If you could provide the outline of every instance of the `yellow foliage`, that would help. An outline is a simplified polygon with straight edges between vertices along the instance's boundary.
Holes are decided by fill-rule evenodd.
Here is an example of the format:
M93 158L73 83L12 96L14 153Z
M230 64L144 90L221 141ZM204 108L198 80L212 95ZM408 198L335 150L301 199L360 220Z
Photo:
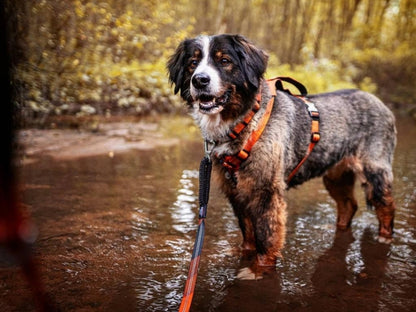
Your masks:
M284 64L280 65L276 64L277 59L275 55L271 54L270 57L270 63L266 75L269 78L280 76L288 76L293 78L305 85L309 93L319 93L333 91L346 88L357 88L358 86L353 83L351 77L345 76L342 71L340 65L333 61L324 59L320 60L315 60L303 65L290 66L289 64ZM289 84L286 86L295 94L299 93L297 89Z
M311 93L327 92L342 88L358 88L371 92L375 92L385 100L394 103L415 102L414 82L416 78L416 47L413 40L416 24L411 17L416 6L411 0L377 1L363 0L354 12L352 5L342 6L352 1L323 1L299 0L297 8L293 1L273 0L254 0L237 2L230 0L195 2L187 0L169 1L94 1L74 0L70 1L43 0L28 2L24 5L16 5L17 10L11 20L16 21L17 28L15 41L20 49L16 54L17 64L14 69L16 85L21 86L18 105L37 112L62 111L51 108L75 103L99 106L103 104L126 108L135 107L131 112L168 111L170 107L179 108L182 102L177 96L173 96L167 77L166 62L181 41L201 33L214 34L220 31L245 35L270 53L267 77L289 76L302 82ZM411 6L405 11L404 2Z

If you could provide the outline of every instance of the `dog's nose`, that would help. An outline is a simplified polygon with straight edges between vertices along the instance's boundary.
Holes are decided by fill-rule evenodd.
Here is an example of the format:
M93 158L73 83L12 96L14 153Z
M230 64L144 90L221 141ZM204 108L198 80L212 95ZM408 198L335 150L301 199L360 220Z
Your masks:
M210 77L207 74L203 73L197 73L199 74L195 74L192 78L192 83L196 89L202 89L204 88L208 85L210 81Z

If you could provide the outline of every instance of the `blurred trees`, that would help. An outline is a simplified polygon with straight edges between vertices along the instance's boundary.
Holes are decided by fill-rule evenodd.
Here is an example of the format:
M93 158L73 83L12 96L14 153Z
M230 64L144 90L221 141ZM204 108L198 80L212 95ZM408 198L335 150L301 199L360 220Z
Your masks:
M57 0L14 0L8 2L10 45L13 58L14 84L16 92L16 104L24 119L43 118L51 114L75 114L79 116L94 114L112 114L120 112L138 114L146 114L152 111L161 112L170 111L178 104L178 99L173 96L166 78L165 66L168 55L179 41L184 39L191 30L187 20L185 23L175 21L171 13L171 5L166 1L139 1L119 0L107 1ZM176 1L179 6L182 1Z
M199 16L195 29L196 33L202 32L215 33L222 32L243 33L277 57L276 62L271 62L270 66L274 74L283 74L279 71L286 69L275 65L282 64L291 64L290 74L304 77L307 85L318 86L327 85L332 90L332 85L317 80L316 71L323 73L322 79L333 78L333 69L335 65L339 81L337 85L353 85L376 92L382 99L395 106L406 103L416 104L415 80L416 73L416 1L412 0L279 0L272 1L260 0L242 1L237 7L232 0L205 0L203 6L193 10L193 15ZM316 92L321 92L327 89L310 89ZM309 75L312 79L308 80Z
M413 41L416 33L416 0L247 0L237 2L233 0L204 0L200 1L178 0L173 3L165 0L95 0L7 0L6 4L12 60L16 105L26 119L54 114L99 114L167 112L182 106L168 84L165 66L167 58L182 39L204 33L241 33L269 52L270 62L268 74L291 75L303 81L314 92L328 91L340 87L360 87L373 91L391 104L415 103L416 47Z

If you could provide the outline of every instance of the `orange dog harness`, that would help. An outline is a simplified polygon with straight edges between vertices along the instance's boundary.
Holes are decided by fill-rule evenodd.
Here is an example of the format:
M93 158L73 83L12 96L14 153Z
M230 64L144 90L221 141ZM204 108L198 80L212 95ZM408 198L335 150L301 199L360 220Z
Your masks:
M233 155L227 155L222 158L222 164L227 170L231 177L235 180L235 174L239 169L242 163L248 158L253 147L260 137L264 130L269 120L275 100L277 89L291 94L289 90L283 88L282 81L288 82L296 86L302 94L297 96L296 96L304 102L312 119L311 128L311 141L304 157L292 171L287 178L285 182L289 183L309 156L313 149L320 139L319 124L319 112L313 103L312 103L305 98L307 92L305 87L294 79L287 77L279 77L267 80L268 85L272 96L267 105L264 113L258 124L258 127L252 132L241 150L237 153ZM256 97L256 102L250 112L244 117L243 121L236 125L228 134L231 139L235 139L244 129L249 123L260 108L261 98L261 90Z

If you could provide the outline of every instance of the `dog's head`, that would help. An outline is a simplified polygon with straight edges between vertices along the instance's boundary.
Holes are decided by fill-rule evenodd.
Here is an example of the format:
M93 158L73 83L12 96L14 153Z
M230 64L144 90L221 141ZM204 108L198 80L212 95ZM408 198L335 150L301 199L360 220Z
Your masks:
M175 94L180 91L182 98L187 101L189 106L200 113L206 115L216 115L220 113L223 119L235 118L249 109L260 84L260 80L265 72L268 58L264 52L256 47L241 35L229 35L225 34L214 36L201 36L183 41L179 46L168 62L169 79L175 86Z

